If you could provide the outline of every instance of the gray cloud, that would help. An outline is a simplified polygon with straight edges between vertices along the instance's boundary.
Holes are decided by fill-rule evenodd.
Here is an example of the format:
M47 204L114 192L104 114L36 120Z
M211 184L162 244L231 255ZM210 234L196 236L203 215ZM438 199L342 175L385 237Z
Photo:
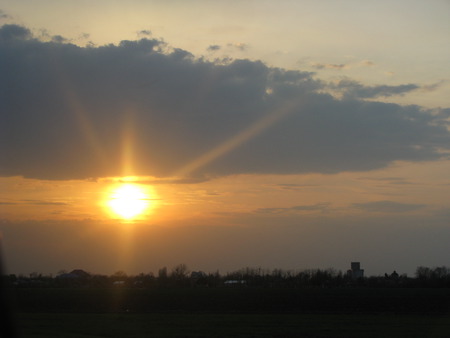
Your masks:
M340 70L358 67L370 67L375 66L374 62L370 60L364 60L357 63L345 63L337 64L331 63L311 62L310 65L313 68L319 70L327 69L336 70Z
M412 204L402 203L385 200L379 201L364 203L353 203L353 207L364 211L373 212L404 212L415 211L426 206L423 204Z
M32 34L30 30L24 27L12 24L7 24L0 27L0 42L4 43L7 42L12 42L15 40L25 40L30 39L32 38Z
M219 45L210 45L207 49L207 51L213 52L214 51L220 50L221 48L221 46Z
M128 149L132 149L134 174L160 177L181 176L202 178L244 173L273 174L290 174L312 172L329 173L370 170L383 167L396 160L413 161L437 160L445 156L440 152L449 148L450 136L445 124L449 111L444 109L437 113L414 106L404 106L379 102L364 102L359 99L415 90L416 86L371 88L349 81L339 86L352 94L342 101L322 92L329 86L314 78L312 73L272 68L260 62L243 59L214 62L196 59L187 51L174 49L157 39L143 39L136 41L123 41L118 45L81 47L61 41L41 41L33 37L28 29L13 24L0 27L0 159L0 176L21 175L27 177L53 179L74 179L123 175L124 160L131 157Z
M152 34L153 33L149 30L139 30L141 31L137 31L139 32L137 33L139 37L150 37Z
M438 89L447 83L449 82L446 80L442 80L435 83L429 85L425 85L421 87L421 90L426 92L430 92L434 91Z
M399 95L404 95L404 94L420 88L420 86L413 84L408 84L393 86L386 85L370 86L365 86L358 82L350 79L345 79L340 81L336 84L331 85L330 87L341 92L346 99L368 98L387 97Z
M51 41L57 43L68 43L69 41L69 40L60 35L56 35L51 37Z
M345 64L330 64L318 63L314 63L313 62L312 67L319 70L324 69L329 69L340 70L345 68L348 66Z

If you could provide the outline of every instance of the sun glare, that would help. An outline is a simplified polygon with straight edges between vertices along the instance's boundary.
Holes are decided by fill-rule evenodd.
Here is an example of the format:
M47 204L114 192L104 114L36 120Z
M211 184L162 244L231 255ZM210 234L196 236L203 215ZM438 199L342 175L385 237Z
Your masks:
M125 220L132 220L143 214L149 206L149 197L144 190L137 185L131 184L122 184L112 191L108 203L108 205L112 212L114 214Z

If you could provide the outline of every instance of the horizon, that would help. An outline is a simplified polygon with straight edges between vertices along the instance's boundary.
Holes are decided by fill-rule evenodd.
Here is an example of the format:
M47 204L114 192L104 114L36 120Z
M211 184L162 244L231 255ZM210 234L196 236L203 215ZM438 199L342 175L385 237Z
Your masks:
M447 94L450 88L449 1L408 1L364 3L352 0L337 2L298 1L213 2L194 0L169 4L164 1L98 1L94 4L44 0L36 4L21 0L3 0L0 10L0 231L7 274L41 272L46 275L72 266L102 273L121 270L131 274L184 264L201 271L234 271L246 266L289 270L326 269L330 267L343 271L355 259L375 276L394 271L412 276L418 266L450 266L448 243L450 236L450 102Z
M182 266L186 278L192 278L192 273L203 273L206 275L214 275L218 274L222 278L239 273L263 276L269 276L275 273L292 273L297 274L308 273L313 274L319 271L323 271L333 273L335 278L338 275L346 276L353 270L350 268L345 271L331 267L323 269L317 268L299 269L278 269L280 268L266 269L260 266L250 267L244 267L230 271L222 272L217 269L213 271L191 270L189 266L182 263L169 268L165 266L159 268L158 271L142 271L135 274L129 274L125 271L119 270L108 274L88 271L79 267L72 269L63 269L55 273L43 274L37 271L35 271L25 274L11 274L3 272L3 276L14 276L18 278L56 278L62 275L69 275L75 272L74 274L85 273L92 277L93 276L118 277L131 278L142 276L152 276L156 278L160 278L159 274L163 269L169 275L177 272ZM362 272L362 275L355 278L384 278L397 273L399 277L417 278L417 271L423 268L433 270L443 268L450 269L445 266L426 267L422 266L417 266L416 270L412 276L405 273L400 274L395 270L391 271L387 271L383 274L371 275L373 274L367 274L365 269L357 269Z

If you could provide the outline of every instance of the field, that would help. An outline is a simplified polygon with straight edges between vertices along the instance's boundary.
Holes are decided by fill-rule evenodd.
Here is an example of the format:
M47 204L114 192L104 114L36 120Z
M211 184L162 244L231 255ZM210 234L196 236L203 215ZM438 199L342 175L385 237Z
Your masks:
M91 337L128 337L132 338L143 337L422 337L448 337L450 330L450 318L441 316L379 314L368 315L348 314L168 314L100 314L90 313L84 314L28 313L19 315L20 329L23 337L67 337L72 338Z
M212 337L418 337L450 337L450 289L390 289L346 288L319 289L202 288L146 289L53 289L16 289L17 309L17 325L22 337Z

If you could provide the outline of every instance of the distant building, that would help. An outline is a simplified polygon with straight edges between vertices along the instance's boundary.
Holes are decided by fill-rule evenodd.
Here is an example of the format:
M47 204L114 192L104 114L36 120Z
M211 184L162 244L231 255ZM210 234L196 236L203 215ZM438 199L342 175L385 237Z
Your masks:
M121 280L117 280L119 281L114 281L113 284L113 286L120 287L126 286L125 285L125 281Z
M364 277L364 269L361 269L360 266L360 262L351 262L351 269L347 271L347 275L355 279Z
M246 283L246 281L244 280L226 280L224 283L225 286L232 286L245 285Z

